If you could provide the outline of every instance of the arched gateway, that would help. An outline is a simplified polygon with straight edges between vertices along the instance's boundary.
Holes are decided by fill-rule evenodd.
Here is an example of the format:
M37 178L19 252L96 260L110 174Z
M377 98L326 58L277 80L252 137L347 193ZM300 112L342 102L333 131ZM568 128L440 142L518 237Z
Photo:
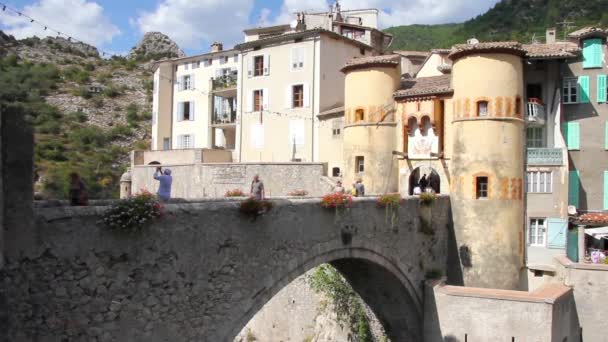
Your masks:
M7 318L5 328L10 340L45 340L49 339L88 340L95 338L107 340L156 342L165 341L231 341L262 306L287 284L313 267L328 262L339 270L380 319L392 341L421 341L424 310L423 290L426 273L437 271L445 275L448 261L448 238L451 228L448 197L440 197L429 210L420 210L418 198L406 199L398 209L398 223L391 222L373 198L357 199L350 210L338 212L321 208L318 200L276 201L273 210L255 220L239 215L238 201L168 204L165 218L139 233L125 234L108 231L99 221L103 208L99 207L37 209L36 226L30 229L12 228L5 233L6 259L4 274L9 281L2 284Z

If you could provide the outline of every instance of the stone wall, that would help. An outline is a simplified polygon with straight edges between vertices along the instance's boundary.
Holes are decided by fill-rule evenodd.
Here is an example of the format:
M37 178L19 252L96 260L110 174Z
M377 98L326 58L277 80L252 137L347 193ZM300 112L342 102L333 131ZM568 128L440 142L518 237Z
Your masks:
M425 342L505 341L538 341L549 342L580 341L575 302L571 288L561 285L550 285L533 292L487 289L450 286L436 283L429 285L425 302ZM599 341L602 339L589 339L589 341Z
M431 208L432 214L423 230L417 198L406 199L396 213L400 221L392 225L384 209L377 207L375 198L357 199L350 210L338 211L321 209L318 200L276 200L273 210L254 221L238 214L238 202L225 200L167 205L165 218L139 233L110 232L98 222L106 206L40 208L36 210L36 227L12 226L6 232L6 265L0 276L0 292L7 303L0 308L0 317L6 317L2 330L9 341L157 341L231 341L254 315L277 293L300 275L322 263L329 262L345 276L387 329L386 333L394 341L421 340L424 281L427 270L435 269L445 274L447 261L447 240L451 229L448 197L440 197Z
M164 165L164 167L171 169L173 178L172 198L197 199L208 197L223 197L227 190L240 189L249 195L251 182L254 174L259 174L265 185L266 196L285 196L291 191L301 189L308 191L310 196L321 196L331 191L331 185L322 179L326 174L326 164L298 163L224 163L210 164ZM154 193L158 188L158 182L152 178L155 171L155 166L136 166L131 169L132 177L132 191L137 192L142 189L146 189Z

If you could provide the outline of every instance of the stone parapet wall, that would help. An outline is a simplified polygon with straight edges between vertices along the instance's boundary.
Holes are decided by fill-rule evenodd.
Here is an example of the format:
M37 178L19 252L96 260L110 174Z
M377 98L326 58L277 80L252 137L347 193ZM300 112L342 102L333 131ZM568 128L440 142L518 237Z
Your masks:
M420 340L424 275L431 269L446 273L448 242L451 228L448 197L440 197L432 206L432 218L423 233L417 198L406 199L396 211L398 222L393 224L383 208L378 208L375 198L356 199L351 209L339 212L321 208L318 199L274 200L274 209L255 220L239 215L238 201L215 201L166 205L166 217L138 233L109 232L99 221L107 206L38 208L35 212L36 227L12 226L6 232L6 266L0 273L0 321L1 340L14 341L188 341L230 342L263 305L293 280L320 263L330 262L344 275L389 330L387 334L394 340Z
M215 197L223 197L228 190L240 189L247 195L250 191L250 185L254 175L259 174L265 186L267 196L286 196L290 191L302 189L307 190L310 196L321 196L331 191L331 187L322 179L326 174L326 164L318 163L219 163L215 164L198 164L164 165L162 166L171 169L173 178L172 197L177 198L191 199ZM136 192L145 189L153 193L157 191L159 184L153 177L155 166L136 166L131 169L132 181L132 191Z

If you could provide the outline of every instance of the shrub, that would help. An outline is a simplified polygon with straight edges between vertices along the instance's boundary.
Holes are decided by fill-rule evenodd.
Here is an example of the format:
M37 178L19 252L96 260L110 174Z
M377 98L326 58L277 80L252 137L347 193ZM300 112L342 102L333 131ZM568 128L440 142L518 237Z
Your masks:
M330 194L324 195L321 201L321 207L331 209L336 208L346 208L351 206L352 202L352 198L350 195L341 193L334 193Z
M428 206L432 205L435 201L436 200L436 196L434 193L424 192L419 195L419 197L421 205Z
M119 201L118 203L110 207L103 215L103 221L109 229L129 232L138 231L144 228L146 224L155 219L160 219L163 215L163 205L158 201L154 195L146 191L143 191L127 199Z
M120 95L121 95L121 91L116 87L112 85L109 85L103 89L103 95L108 97L110 98L114 98Z
M384 207L399 207L401 201L401 197L399 193L393 193L391 194L386 194L382 195L379 197L377 202L379 206Z
M92 97L90 101L93 107L96 108L100 109L99 108L103 107L104 102L103 98L99 96L94 96L96 97Z
M72 95L81 97L85 99L90 99L92 98L92 94L90 93L86 87L79 87L77 88L72 90Z
M59 122L55 121L46 121L42 123L38 125L37 124L36 130L38 133L47 134L56 134L60 133L61 129L61 126Z
M240 189L232 189L234 190L229 190L225 193L225 197L244 197L246 196L244 192Z
M102 147L106 144L107 140L107 136L98 128L91 126L86 127L78 128L69 133L69 139L71 143L74 147L79 146L87 146Z
M86 122L88 120L88 116L86 113L78 111L79 112L73 112L67 115L66 118L70 121L82 123Z
M111 140L114 140L120 138L124 138L128 137L132 134L132 130L129 126L125 125L117 125L111 129L109 135Z
M246 200L242 201L239 208L239 212L244 216L252 218L253 221L259 216L270 211L273 207L272 202L265 200L258 200L254 198L249 198Z
M288 196L301 197L307 196L308 195L308 191L301 189L297 190L294 190L290 192L288 192Z

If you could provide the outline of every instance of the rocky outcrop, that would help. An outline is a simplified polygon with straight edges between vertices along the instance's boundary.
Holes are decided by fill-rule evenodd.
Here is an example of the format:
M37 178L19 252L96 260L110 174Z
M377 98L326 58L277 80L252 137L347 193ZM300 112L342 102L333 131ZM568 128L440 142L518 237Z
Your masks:
M2 31L0 29L0 56L1 56L5 55L8 50L9 47L13 46L17 42L15 38L11 35L6 34Z
M78 53L88 57L99 57L99 51L95 47L85 43L79 42L75 42L62 37L47 37L42 40L42 43L49 45L57 45L60 49L68 51L75 51Z
M137 45L132 49L127 58L134 59L145 60L154 59L173 58L186 57L185 53L181 50L177 44L166 35L160 32L147 32Z

